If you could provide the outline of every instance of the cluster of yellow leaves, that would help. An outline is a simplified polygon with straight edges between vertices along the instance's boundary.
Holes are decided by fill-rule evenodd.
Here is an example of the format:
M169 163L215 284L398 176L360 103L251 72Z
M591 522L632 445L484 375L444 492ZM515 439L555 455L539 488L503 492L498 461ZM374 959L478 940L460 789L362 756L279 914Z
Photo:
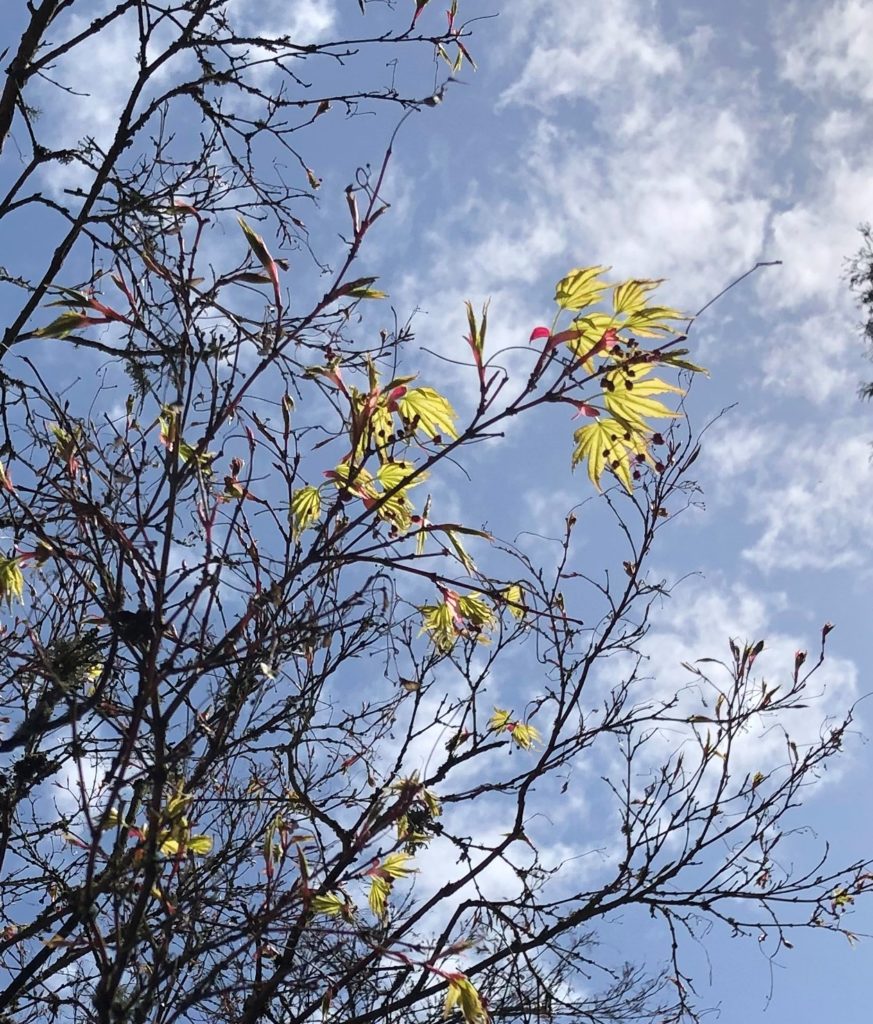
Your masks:
M407 866L411 858L409 854L398 852L389 854L374 864L367 873L371 880L368 901L369 906L373 914L380 919L384 919L387 913L388 901L395 880L408 876L416 870Z
M378 466L375 475L365 468L353 469L349 463L342 463L326 474L335 488L346 495L360 498L367 509L374 509L378 518L389 523L398 532L406 532L413 523L414 508L406 493L427 479L428 473L417 470L413 463L408 461L387 461ZM291 519L294 535L299 536L304 530L317 524L323 508L322 487L309 485L294 492L291 504Z
M398 376L383 385L375 366L371 361L368 365L369 389L366 393L343 384L339 363L326 370L315 368L309 373L322 371L346 396L351 406L348 430L351 444L348 460L354 464L365 462L369 454L375 452L381 462L392 460L398 445L409 446L417 436L421 441L437 443L457 439L456 413L446 398L433 388L425 386L411 386L416 376Z
M436 605L424 605L419 608L422 615L422 633L427 633L440 651L449 652L460 637L471 637L480 642L487 643L488 639L484 632L495 622L494 611L479 593L472 593L463 596L442 587L443 601Z
M682 389L658 378L645 379L657 363L697 372L702 369L682 359L685 350L671 350L653 355L639 347L636 338L666 339L678 333L676 325L689 317L670 307L650 303L650 294L663 282L659 280L630 280L612 285L601 276L608 268L596 266L573 270L556 285L555 300L560 309L575 313L566 339L568 350L581 359L588 373L600 372L603 393L598 397L608 417L599 418L600 410L590 402L580 403L590 415L598 416L596 422L578 429L574 435L573 467L584 461L591 481L599 490L604 472L612 472L629 493L637 466L643 463L657 465L651 453L652 420L675 418L678 414L653 396L665 394L684 394ZM611 310L594 310L590 308L602 302L610 290L612 294ZM595 356L602 361L596 368Z
M14 601L23 602L24 580L20 560L14 557L10 558L0 557L0 601L5 601L10 608Z
M213 843L209 836L192 833L189 820L185 812L192 799L180 784L169 799L163 812L157 839L157 848L159 853L172 858L194 855L205 856L211 852ZM131 834L145 841L149 833L148 824L141 827L130 826L122 820L117 810L112 807L107 813L103 827L108 829L120 826L129 828Z
M450 977L443 1010L443 1017L448 1018L456 1007L460 1010L466 1024L487 1024L489 1017L481 997L473 984L466 976L458 974Z
M534 726L513 718L510 710L495 708L489 724L491 730L497 733L509 733L514 743L521 749L528 750L541 738L539 732Z
M340 917L348 921L352 920L356 912L354 905L345 894L335 891L316 895L312 899L310 906L313 913L333 917Z
M420 782L418 774L414 773L411 777L397 780L392 787L400 799L407 798L412 794L407 812L398 818L396 826L397 838L417 846L426 845L431 838L431 833L422 828L422 822L432 822L442 814L441 802L434 792L425 788Z
M191 833L189 821L184 812L193 799L180 784L168 802L164 813L165 827L160 831L158 839L160 852L172 856L191 854L207 855L212 849L212 839L205 835L196 835Z
M396 377L382 386L375 364L368 363L369 389L366 393L344 383L339 363L335 362L327 367L311 367L307 375L325 377L346 397L350 406L348 431L352 448L340 464L325 474L341 492L360 498L368 509L373 508L378 518L390 524L395 532L404 533L410 529L415 512L407 491L425 481L427 473L417 469L413 461L403 456L417 439L433 443L457 439L456 414L448 400L434 389L426 386L411 387L414 376ZM295 536L318 523L323 507L322 488L310 485L294 491L290 516ZM364 465L374 455L379 466L373 471Z
M81 455L86 445L84 433L80 426L76 425L71 433L56 423L51 423L48 427L54 438L54 447L56 455L64 462L71 477L76 477L81 464Z

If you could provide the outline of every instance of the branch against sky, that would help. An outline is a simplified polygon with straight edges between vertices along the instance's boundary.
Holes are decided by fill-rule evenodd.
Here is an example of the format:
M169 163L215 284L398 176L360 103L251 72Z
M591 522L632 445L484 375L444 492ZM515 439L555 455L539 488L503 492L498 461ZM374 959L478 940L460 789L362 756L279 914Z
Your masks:
M7 272L16 306L4 361L1 591L3 598L3 788L0 803L2 1012L13 1021L339 1020L357 1022L459 1015L469 1024L493 1020L691 1020L699 1008L687 948L716 930L780 957L806 929L848 933L845 916L871 883L868 863L830 862L825 843L801 834L801 799L843 749L852 708L820 725L810 716L830 625L762 671L767 647L757 634L729 639L702 661L649 668L649 631L672 587L652 562L664 537L685 531L701 500L693 478L701 446L685 415L685 390L699 370L663 281L616 278L599 266L571 270L556 286L554 319L504 347L488 335L489 307L468 305L453 357L470 409L460 415L442 380L421 373L411 325L388 306L367 256L372 235L392 228L384 187L399 136L389 121L376 157L371 139L348 186L327 198L340 241L306 224L320 181L303 140L337 111L431 108L434 45L469 62L467 31L457 19L431 37L433 5L363 5L379 32L331 42L332 18L303 3L307 44L231 28L220 4L119 4L85 40L136 14L132 84L120 89L113 131L70 150L71 177L53 177L55 198L41 194L49 148L17 82L19 124L32 147L2 209L13 220L46 205L58 236L30 247ZM480 519L446 514L442 499L465 468L483 493L484 517L501 519L482 471L481 452L512 473L514 444L546 437L579 469L577 508L557 513L557 537L507 540ZM59 20L82 4L57 4L43 61L46 75L81 43ZM372 47L408 57L426 87L401 97L397 69L356 60ZM599 939L612 928L651 929L657 953L617 952ZM586 801L585 833L553 834L564 809ZM550 499L554 483L534 462L517 483ZM299 70L323 57L330 69L314 88ZM596 558L578 559L578 535L596 538ZM360 120L336 121L338 152Z
M119 218L154 213L201 182L207 169L223 186L210 195L216 209L251 209L273 219L272 229L285 245L307 244L299 210L303 201L312 199L321 182L297 150L317 121L356 116L384 104L401 111L417 109L435 93L432 68L419 76L411 94L397 88L406 52L420 50L428 55L439 45L447 57L445 76L462 62L465 32L459 23L426 35L400 18L360 20L349 38L330 38L335 19L331 3L296 5L292 16L285 5L228 4L222 0L126 0L96 8L84 0L46 0L36 6L24 29L0 97L0 141L7 155L6 187L0 202L0 221L9 232L35 209L48 215L35 265L5 266L5 279L20 282L28 296L3 336L3 351L13 345L78 244L84 247L78 258L100 261L105 257L106 224ZM392 74L384 62L393 58L399 62ZM12 172L12 154L20 167Z

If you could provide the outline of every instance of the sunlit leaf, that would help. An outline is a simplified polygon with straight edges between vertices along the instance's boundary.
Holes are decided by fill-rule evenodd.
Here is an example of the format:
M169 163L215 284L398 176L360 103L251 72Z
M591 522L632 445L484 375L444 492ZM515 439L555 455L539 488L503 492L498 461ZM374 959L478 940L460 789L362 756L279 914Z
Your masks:
M529 750L540 738L539 732L534 726L513 719L511 710L496 708L488 724L491 730L498 733L509 733L515 744L522 749Z
M632 489L632 465L648 456L648 451L644 437L634 433L622 424L612 418L601 418L589 425L578 429L574 434L575 447L572 458L573 467L585 461L590 480L600 491L602 476L607 469L613 472L629 493Z
M459 1009L466 1024L487 1024L489 1018L478 991L469 979L462 975L455 975L450 978L443 1010L443 1017L447 1019L455 1008Z
M648 294L656 289L663 282L663 278L656 280L631 280L615 285L613 293L613 310L616 315L625 314L632 314L644 309Z
M412 859L410 855L402 852L390 853L382 859L379 865L378 870L387 874L390 878L394 879L406 877L413 873L415 869L407 865Z
M459 634L455 627L455 622L453 612L445 602L438 605L427 605L420 608L422 615L422 633L427 633L439 651L448 652L454 646Z
M379 453L380 459L386 459L388 455L386 448L394 432L394 422L391 414L384 402L380 402L373 408L365 427L362 438L362 447L366 448L369 444Z
M471 573L475 572L475 563L469 555L454 531L447 529L445 532L448 539L454 549L457 556L467 573Z
M338 916L345 913L348 905L346 899L339 893L335 892L331 892L314 896L311 903L311 908L314 913L329 916Z
M555 300L561 308L571 310L579 310L598 301L605 290L609 287L607 283L600 279L600 275L610 268L602 266L591 267L574 269L559 282L556 287Z
M518 620L523 620L526 614L526 610L524 598L524 592L521 586L517 583L511 585L503 590L501 595L506 602L511 615Z
M654 306L642 309L628 316L622 326L632 333L642 337L655 337L661 334L676 333L672 323L688 320L688 316L672 308L663 306Z
M186 847L189 854L204 856L209 854L212 851L213 841L211 837L204 835L191 835L186 842Z
M186 463L194 461L202 470L208 472L211 470L211 465L216 457L216 452L198 452L196 448L180 438L178 445L178 455L181 461Z
M100 323L100 320L93 320L83 313L72 311L67 311L59 316L48 325L38 329L33 333L39 337L62 339L68 337L72 332L94 323Z
M614 316L601 312L594 312L573 320L573 327L576 332L576 336L568 340L567 347L575 356L584 357L590 353L599 346L607 331L614 327L616 323ZM590 372L593 364L587 361L584 366Z
M487 322L489 303L485 303L482 310L481 320L478 325L471 301L466 301L465 306L467 315L468 325L470 330L469 341L476 352L481 356L483 352L487 329Z
M472 593L457 599L458 610L463 617L476 627L482 627L492 624L494 620L494 612L480 594Z
M20 565L20 560L16 558L6 558L0 557L0 601L5 601L10 608L14 602L23 603L23 597L25 581Z
M614 417L633 429L643 431L650 428L645 418L676 418L678 414L650 396L667 393L684 394L683 389L656 378L649 380L639 379L649 371L651 367L646 367L641 370L619 369L604 376L604 403Z
M489 722L489 726L493 731L500 732L505 731L512 717L512 712L505 709L495 708L492 716Z
M171 857L177 856L182 848L181 840L170 835L167 835L167 837L159 842L158 848L159 852Z
M388 899L391 889L390 881L378 875L372 878L368 896L368 903L371 910L375 916L381 919L384 918L387 912Z
M854 903L854 897L846 888L840 888L835 890L832 897L833 905L835 909L841 909Z
M428 473L423 471L415 474L416 467L413 462L405 461L384 462L376 472L376 478L381 484L385 491L390 491L401 486L405 489L409 487L417 486L425 481L428 477Z
M517 722L511 724L508 728L511 734L513 741L521 748L528 751L540 738L540 733L535 727L527 723Z
M321 497L319 489L313 486L307 486L294 492L291 504L294 534L298 536L305 530L317 522L321 513Z
M364 299L382 299L387 297L387 293L370 287L378 279L375 277L365 277L348 282L341 286L335 294L338 297L348 297Z
M683 356L687 350L677 350L675 351L665 352L659 355L659 363L668 365L694 373L700 373L709 376L709 372L703 367L683 358Z
M458 438L456 426L456 413L448 401L434 389L428 387L410 388L397 402L398 410L406 423L414 426L416 430L430 438L445 436L453 440Z

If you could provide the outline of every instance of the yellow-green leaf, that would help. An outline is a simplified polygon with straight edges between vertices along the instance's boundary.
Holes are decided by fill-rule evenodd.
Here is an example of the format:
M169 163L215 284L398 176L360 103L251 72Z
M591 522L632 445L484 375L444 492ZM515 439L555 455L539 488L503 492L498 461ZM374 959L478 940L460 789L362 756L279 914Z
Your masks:
M466 1024L487 1024L489 1018L478 992L473 984L464 975L454 975L449 980L443 1013L443 1018L448 1018L456 1006L460 1011Z
M413 505L401 492L386 499L380 504L377 513L380 518L386 520L402 533L407 532L412 524Z
M70 310L61 314L50 324L38 329L34 333L37 337L56 338L65 338L71 333L93 322L86 314Z
M567 342L567 347L574 355L582 357L592 351L600 342L605 332L616 325L616 320L612 315L600 312L594 312L574 319L573 326L578 332L578 336ZM593 361L589 360L584 364L589 373L593 368Z
M416 430L430 438L445 436L455 440L458 436L455 424L456 414L450 403L436 391L429 387L410 388L397 402L398 409L405 422L414 426Z
M660 334L666 334L675 333L675 328L671 326L671 322L688 320L688 316L672 308L663 306L654 306L641 309L628 316L622 326L636 335L643 337L655 337Z
M375 476L386 492L401 486L405 489L413 486L417 486L427 479L428 473L423 470L414 476L416 468L413 462L406 461L385 462L380 466Z
M159 842L158 846L159 852L171 857L177 856L182 848L180 840L169 834Z
M683 358L688 350L681 349L661 353L658 360L660 364L665 364L694 373L701 373L709 377L709 372L703 367Z
M384 873L393 879L406 877L413 873L415 869L407 866L409 861L412 859L410 855L402 852L397 852L389 854L381 860L378 870Z
M378 875L372 877L368 898L368 903L371 910L375 916L381 919L385 917L387 910L388 899L391 889L391 882Z
M608 283L600 279L600 275L610 268L601 266L574 269L559 282L556 287L555 300L562 309L579 310L598 301L605 290L609 287Z
M380 403L372 410L361 439L365 448L368 443L378 452L380 460L385 460L388 456L387 448L390 438L394 432L394 422L391 414L384 403Z
M528 750L540 739L539 731L533 726L527 723L517 722L510 727L511 736L513 740L521 749Z
M347 907L347 902L342 895L336 892L323 893L312 898L311 908L314 913L329 916L338 916L344 913Z
M846 888L840 888L834 891L832 898L834 907L839 909L854 903L854 897Z
M511 585L503 590L501 595L506 602L511 615L518 620L523 620L526 613L523 588L517 583Z
M297 536L317 521L321 512L321 497L319 489L313 486L307 486L294 492L291 505L294 532Z
M483 352L487 329L487 322L489 302L485 302L483 306L481 318L481 323L477 325L476 317L471 303L468 299L465 304L466 308L467 318L470 331L469 341L477 353L481 356Z
M495 708L489 723L490 728L494 731L499 732L505 731L511 719L512 712L505 709Z
M201 470L208 472L211 470L211 464L216 457L216 453L212 452L206 452L198 453L197 449L181 438L178 444L178 455L181 461L185 463L195 461Z
M446 529L445 533L449 540L455 550L457 556L467 573L472 574L475 570L475 563L469 555L459 539L455 532L450 529Z
M647 300L647 295L663 283L663 279L656 280L631 280L615 285L613 293L613 309L615 314L633 314L644 308Z
M186 844L188 853L195 855L205 856L211 852L213 844L211 837L197 834L199 835L193 835L188 839Z
M429 633L431 639L439 651L446 652L452 649L457 639L458 633L451 608L445 602L438 605L427 605L420 608L422 615L422 633Z
M474 627L482 627L492 624L494 620L494 612L479 593L471 593L457 598L458 609L462 616L470 622Z
M608 469L613 472L629 493L632 489L632 463L649 455L645 439L614 419L605 418L597 420L589 426L579 428L574 434L575 447L572 458L573 467L584 461L587 465L588 475L593 484L600 490L602 474Z
M10 608L15 600L23 604L24 578L20 565L20 560L16 558L0 558L0 601L5 601Z
M647 381L639 378L651 368L646 368L632 376L630 371L626 369L617 370L606 375L604 379L604 403L615 418L635 430L643 431L649 428L645 418L675 418L679 415L671 410L661 402L653 399L652 395L668 393L684 394L683 389L656 378Z
M375 299L387 298L387 293L370 287L378 279L375 277L364 277L345 283L336 293L337 297L349 296L354 298Z

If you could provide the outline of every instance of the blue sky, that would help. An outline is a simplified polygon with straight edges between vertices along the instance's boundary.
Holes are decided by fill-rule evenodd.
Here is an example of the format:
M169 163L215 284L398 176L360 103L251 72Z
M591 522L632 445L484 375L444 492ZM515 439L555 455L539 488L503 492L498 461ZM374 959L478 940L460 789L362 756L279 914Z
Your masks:
M822 622L834 621L830 660L818 678L822 696L801 727L815 735L819 721L870 692L871 418L856 397L858 381L870 375L859 339L859 314L844 280L844 259L858 247L857 225L873 215L873 7L862 0L715 3L642 0L467 0L463 12L500 15L477 24L471 46L480 70L465 69L440 106L410 119L402 130L385 191L393 210L364 260L401 313L414 311L417 342L432 353L458 357L464 325L463 301L491 301L490 337L494 346L525 343L533 326L551 321L553 285L572 266L607 263L616 277L666 278L664 300L693 312L758 261L783 261L754 275L710 309L692 330L694 358L708 367L712 378L695 382L688 404L697 428L728 410L709 428L698 468L705 501L660 538L654 569L669 580L687 577L659 613L647 647L654 686L670 688L682 661L724 653L728 637L766 638L772 654L761 670L776 677L788 669L795 650L814 646ZM779 958L770 993L770 963L752 946L712 936L712 990L702 956L698 976L702 1001L720 1005L724 1022L755 1017L767 1006L773 1023L831 1018L854 1024L867 1020L873 942L852 949L837 937L812 934ZM447 479L439 495L444 508L510 537L527 528L547 537L558 532L568 509L591 493L584 472L570 477L571 425L556 418L475 454L476 484ZM813 792L802 820L829 839L846 862L869 853L873 845L868 782L873 766L863 703L859 728L838 773ZM314 168L324 182L316 226L327 239L355 164L380 158L392 124L385 116L349 122L345 135L325 135ZM122 38L108 38L80 72L91 96L70 111L47 89L45 117L63 118L71 139L110 130L114 107L127 81ZM351 0L236 0L253 25L316 40L359 29L359 7ZM423 363L462 409L473 395L459 373L425 352ZM650 954L641 924L617 924L606 939L629 956ZM582 798L562 819L559 847L590 826ZM581 560L603 557L598 541L582 534L574 554ZM422 27L445 17L437 0L422 13ZM856 929L873 931L870 910L856 915ZM71 183L62 176L45 183L51 189ZM425 68L421 94L433 85ZM513 474L504 470L510 443ZM373 65L374 82L389 72Z
M860 2L710 4L623 0L572 4L506 2L497 23L484 26L476 51L483 67L452 95L420 142L401 153L399 178L413 192L404 294L429 311L421 341L444 351L453 334L442 330L463 297L492 298L492 329L500 338L524 337L526 325L547 321L551 284L570 264L611 263L617 275L667 277L669 301L693 311L758 260L782 260L782 266L762 270L710 310L694 329L695 356L712 370L712 380L694 384L690 408L698 426L732 405L706 436L700 476L707 506L663 540L655 560L666 576L699 573L680 587L657 621L651 643L658 677L668 686L680 660L722 650L725 636L765 636L777 651L808 646L822 621L837 623L822 705L832 708L870 691L870 417L854 396L866 368L858 340L858 314L843 280L843 259L857 249L857 226L873 210L873 153L869 145L873 91L873 8ZM871 952L807 937L775 969L769 1020L867 1020ZM845 850L862 855L870 849L869 746L857 738L838 782L830 782L810 801L809 820ZM714 990L726 1021L758 1016L769 999L769 966L755 951L727 941L713 946ZM555 489L511 482L515 505L544 532L554 528L585 482L556 475Z
M475 50L483 65L422 130L422 140L401 152L399 180L412 194L402 294L429 311L421 342L446 351L461 298L492 299L492 329L500 338L524 337L526 325L548 321L551 284L571 265L603 262L621 276L667 277L669 301L693 311L758 260L782 260L782 266L762 270L710 310L694 329L695 356L713 372L711 380L694 384L690 408L698 426L732 405L706 436L700 474L706 507L663 539L655 561L667 577L695 573L664 608L651 639L657 677L668 687L680 660L721 651L726 636L764 636L779 651L808 647L822 621L836 622L822 706L829 710L870 691L870 416L856 400L857 381L867 372L856 330L859 316L843 280L843 260L857 249L857 225L873 211L873 152L871 148L873 9L860 1L720 4L610 0L573 4L509 1L497 22L484 25ZM870 944L853 950L813 934L778 962L766 1020L837 1019L860 1024L869 1015ZM810 800L809 821L847 852L861 856L872 847L869 804L870 748L858 735L838 781L830 781ZM756 1019L769 1000L769 965L754 949L717 941L712 954L714 989L724 1020ZM512 481L506 497L544 533L554 528L586 482L559 476L552 488Z

